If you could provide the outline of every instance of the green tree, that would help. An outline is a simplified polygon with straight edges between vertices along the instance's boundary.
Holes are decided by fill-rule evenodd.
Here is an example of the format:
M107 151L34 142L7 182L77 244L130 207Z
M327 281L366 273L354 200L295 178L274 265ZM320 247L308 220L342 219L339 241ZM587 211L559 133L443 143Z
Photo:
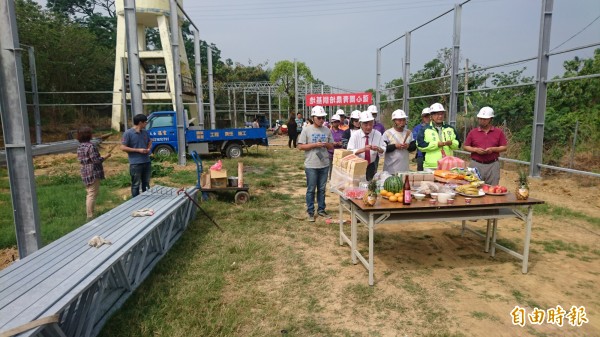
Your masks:
M53 0L47 2L46 7L54 13L67 16L73 21L87 28L98 37L98 42L109 48L114 48L116 39L116 23L115 0Z
M288 104L294 104L295 100L295 86L294 65L294 61L283 60L276 63L270 75L270 82L278 86L278 91L281 93L286 95L288 99ZM299 87L303 85L316 82L315 81L310 69L304 62L296 62L298 75L298 85Z
M20 43L26 46L31 46L35 48L35 58L37 74L38 91L43 92L93 91L104 91L112 87L114 63L114 51L100 44L96 35L78 24L70 21L67 17L43 10L41 6L32 0L17 0L15 4ZM110 101L111 94L83 94L81 95L44 95L40 97L41 103L82 103ZM24 53L23 62L26 88L30 88L28 53ZM63 121L70 121L76 116L66 108L61 110ZM49 108L41 115L46 119L51 119L53 110Z

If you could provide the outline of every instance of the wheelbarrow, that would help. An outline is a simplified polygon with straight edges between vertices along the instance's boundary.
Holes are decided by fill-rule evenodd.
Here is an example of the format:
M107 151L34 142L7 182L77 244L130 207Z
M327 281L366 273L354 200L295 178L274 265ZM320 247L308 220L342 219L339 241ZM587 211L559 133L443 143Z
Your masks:
M200 157L196 151L192 151L191 155L197 167L197 183L196 187L202 194L202 200L206 201L209 197L209 193L228 192L235 192L234 200L236 204L244 204L249 200L250 196L249 191L248 193L249 188L247 184L244 184L243 187L238 187L236 183L235 186L231 186L216 188L201 188L201 176L203 172L203 166Z

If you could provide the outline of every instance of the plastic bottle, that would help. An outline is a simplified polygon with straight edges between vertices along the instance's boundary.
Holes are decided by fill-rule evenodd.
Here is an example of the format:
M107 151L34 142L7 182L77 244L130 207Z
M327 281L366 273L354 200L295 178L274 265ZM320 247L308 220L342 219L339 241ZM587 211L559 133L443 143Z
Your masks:
M406 174L403 186L403 205L410 205L412 200L411 189L409 180L409 176L410 175Z

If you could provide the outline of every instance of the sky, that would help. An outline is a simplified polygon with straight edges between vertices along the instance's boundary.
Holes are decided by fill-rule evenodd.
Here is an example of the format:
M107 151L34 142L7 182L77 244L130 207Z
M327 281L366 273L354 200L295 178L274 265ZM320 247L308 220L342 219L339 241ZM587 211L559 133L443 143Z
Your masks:
M440 48L452 48L454 11L446 14L422 27L418 27L453 9L455 5L464 1L442 0L247 0L188 0L183 2L183 8L200 31L200 38L217 46L223 59L229 58L244 65L268 62L271 69L278 60L302 61L311 69L313 76L332 86L353 91L362 91L376 86L376 61L377 49L387 45L381 52L381 85L402 76L402 63L405 57L405 38L388 44L411 30L411 73L418 71L427 62L435 58ZM469 58L469 63L485 67L535 57L538 49L542 0L472 0L463 5L461 25L461 68ZM554 0L550 50L559 51L600 42L600 0ZM562 74L562 61L576 57L591 58L595 47L550 57L550 75ZM527 67L527 74L534 75L537 63L533 61L513 66L494 68L494 72L506 72Z

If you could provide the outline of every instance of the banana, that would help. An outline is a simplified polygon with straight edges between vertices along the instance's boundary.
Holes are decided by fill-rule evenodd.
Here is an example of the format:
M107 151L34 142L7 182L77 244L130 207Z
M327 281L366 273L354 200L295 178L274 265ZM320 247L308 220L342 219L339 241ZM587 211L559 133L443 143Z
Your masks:
M463 185L456 187L456 191L464 194L471 195L478 195L479 193L478 187L470 184L466 184L464 185Z

